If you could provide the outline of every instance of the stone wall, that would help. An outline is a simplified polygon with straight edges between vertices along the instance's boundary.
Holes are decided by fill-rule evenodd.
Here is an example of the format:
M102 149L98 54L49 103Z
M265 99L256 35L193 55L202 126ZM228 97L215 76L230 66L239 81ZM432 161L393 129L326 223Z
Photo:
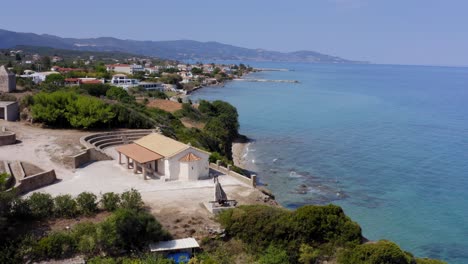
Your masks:
M0 132L0 146L7 145L15 144L16 142L16 134L12 132Z
M96 161L108 160L112 160L112 158L105 154L93 148L88 148L83 152L73 156L68 157L64 162L66 166L70 167L74 169L78 168L88 163Z
M214 163L210 163L210 168L223 174L231 176L244 183L250 186L255 188L256 186L256 175L252 175L250 178L248 177L235 172L227 168L220 165Z
M23 194L28 192L42 187L53 183L57 180L56 175L54 169L49 171L42 172L31 176L29 176L21 180L19 186L17 187L18 189L19 194Z

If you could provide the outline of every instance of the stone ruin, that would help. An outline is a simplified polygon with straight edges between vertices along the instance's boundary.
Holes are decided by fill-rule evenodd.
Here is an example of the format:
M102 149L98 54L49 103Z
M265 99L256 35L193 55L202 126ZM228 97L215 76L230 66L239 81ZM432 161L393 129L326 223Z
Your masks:
M16 79L15 74L10 72L2 65L1 67L0 65L0 92L7 93L16 90Z

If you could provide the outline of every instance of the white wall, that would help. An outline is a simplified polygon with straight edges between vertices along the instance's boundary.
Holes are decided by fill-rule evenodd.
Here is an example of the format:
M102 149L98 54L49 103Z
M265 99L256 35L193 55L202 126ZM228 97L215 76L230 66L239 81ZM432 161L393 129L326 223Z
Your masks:
M209 164L208 162L209 154L200 151L193 148L189 148L179 153L167 160L168 170L166 167L166 176L170 175L169 180L197 180L204 177L208 177L209 171ZM202 159L201 160L187 163L179 161L182 157L186 155L191 152Z

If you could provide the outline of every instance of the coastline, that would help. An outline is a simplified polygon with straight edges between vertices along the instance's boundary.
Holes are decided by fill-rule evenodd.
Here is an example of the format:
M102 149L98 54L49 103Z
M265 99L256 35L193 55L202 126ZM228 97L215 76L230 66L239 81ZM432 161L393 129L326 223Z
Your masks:
M237 141L233 142L232 147L232 153L233 161L234 165L245 170L247 170L246 166L247 162L246 158L245 157L247 153L248 147L250 145L251 141L249 138L247 141Z

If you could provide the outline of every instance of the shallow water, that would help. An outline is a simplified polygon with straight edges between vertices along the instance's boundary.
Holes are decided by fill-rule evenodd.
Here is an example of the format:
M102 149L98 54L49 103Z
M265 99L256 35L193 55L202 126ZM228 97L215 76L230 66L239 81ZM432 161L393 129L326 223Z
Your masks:
M468 194L465 190L468 186L468 68L374 65L340 65L284 64L264 63L256 66L294 69L288 72L263 72L251 74L249 78L292 80L299 80L300 84L284 83L271 83L231 82L223 87L201 89L192 95L192 99L225 100L236 106L240 115L241 133L253 139L246 157L249 161L249 168L257 171L261 182L267 184L282 205L292 208L305 204L323 204L334 203L342 206L348 215L362 226L364 235L371 240L388 239L395 241L403 248L421 257L432 257L444 259L450 263L468 263Z

